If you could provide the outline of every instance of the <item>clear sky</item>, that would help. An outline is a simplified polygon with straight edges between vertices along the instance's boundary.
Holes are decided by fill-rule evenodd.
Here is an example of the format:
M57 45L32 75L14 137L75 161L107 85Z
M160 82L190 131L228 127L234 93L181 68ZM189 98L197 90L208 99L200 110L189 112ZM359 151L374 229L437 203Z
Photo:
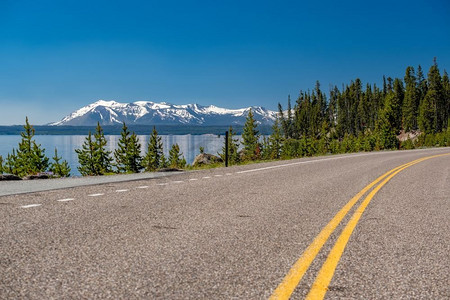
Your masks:
M318 79L327 92L330 84L342 85L359 76L363 82L380 83L383 75L403 78L406 66L421 64L426 73L436 56L440 68L450 70L450 0L400 1L262 1L174 1L54 0L0 0L0 125L23 124L27 114L32 124L43 124L60 119L74 110L100 99L130 102L141 100L164 101L176 104L194 103L232 108L259 105L275 110L278 102L285 104L289 93L295 100L299 91L312 88Z

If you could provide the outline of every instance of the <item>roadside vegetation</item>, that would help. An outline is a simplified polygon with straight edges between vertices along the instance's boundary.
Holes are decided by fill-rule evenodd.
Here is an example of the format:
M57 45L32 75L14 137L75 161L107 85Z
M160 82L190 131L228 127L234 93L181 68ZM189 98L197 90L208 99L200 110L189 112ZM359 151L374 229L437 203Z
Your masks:
M208 157L208 163L187 165L178 144L171 145L168 158L164 156L162 140L154 126L144 155L141 154L141 146L135 132L130 132L124 122L117 150L113 152L107 150L107 142L102 128L99 123L93 135L89 132L81 149L75 150L78 156L79 164L78 170L83 175L102 175L120 173L136 173L144 171L150 172L168 169L223 167L226 156L224 149L228 148L228 165L244 164L261 161L296 158L307 156L346 153L366 151L404 149L450 146L450 86L448 74L445 70L442 76L435 59L425 78L421 67L407 67L404 78L383 78L383 86L364 84L358 78L339 89L337 86L331 87L327 98L318 81L312 91L301 91L293 106L289 95L286 109L279 103L279 115L272 126L271 135L262 137L251 110L248 114L242 132L242 141L236 138L235 130L230 126L228 130L229 136L227 147L223 147L221 152L213 155L204 153L204 149L200 146L200 156ZM45 155L44 150L33 140L34 130L27 117L21 142L6 158L0 157L0 173L8 173L22 177L51 171L52 176L65 177L70 175L70 169L66 161L59 157L56 148L52 163Z
M70 176L70 168L67 162L58 156L56 147L52 163L45 154L45 150L34 139L35 130L29 123L29 122L27 117L24 127L23 125L24 130L21 134L22 139L19 143L17 148L13 148L11 153L8 154L5 160L0 155L0 174L7 173L21 178L29 176L54 177L66 177Z

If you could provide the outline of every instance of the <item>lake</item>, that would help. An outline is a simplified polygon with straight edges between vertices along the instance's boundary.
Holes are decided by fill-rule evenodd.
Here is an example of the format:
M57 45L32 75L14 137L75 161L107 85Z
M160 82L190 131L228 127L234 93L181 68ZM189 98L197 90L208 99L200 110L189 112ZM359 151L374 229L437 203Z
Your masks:
M224 135L220 136L211 134L205 134L201 135L159 135L162 139L164 154L168 158L170 147L177 142L188 164L192 164L194 157L200 153L199 148L203 147L205 152L217 155L218 152L221 152L224 145ZM47 156L51 159L54 155L54 149L57 148L59 156L62 156L64 160L67 160L71 168L71 175L76 177L80 175L77 169L78 163L78 158L75 149L81 148L85 140L86 136L76 135L35 135L34 140L44 148ZM17 148L21 139L21 135L0 135L0 154L5 160L8 153L11 153L13 148ZM107 150L112 151L117 147L120 135L105 135L108 142L107 146ZM149 138L149 135L138 135L141 145L142 154L145 154Z

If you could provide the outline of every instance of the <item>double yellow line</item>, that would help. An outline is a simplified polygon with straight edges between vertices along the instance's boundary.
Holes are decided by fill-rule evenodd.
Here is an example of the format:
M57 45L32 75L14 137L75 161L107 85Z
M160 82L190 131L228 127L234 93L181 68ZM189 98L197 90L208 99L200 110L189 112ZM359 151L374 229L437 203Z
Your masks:
M305 273L319 252L336 228L361 197L372 188L377 185L365 198L356 210L338 238L327 258L325 262L322 266L306 298L307 299L323 299L327 290L341 256L352 233L367 206L378 191L390 180L401 171L420 162L433 158L449 155L449 153L425 157L418 159L397 167L389 171L382 175L365 187L350 200L334 217L323 229L295 263L283 280L274 291L270 298L271 300L280 299L289 299Z

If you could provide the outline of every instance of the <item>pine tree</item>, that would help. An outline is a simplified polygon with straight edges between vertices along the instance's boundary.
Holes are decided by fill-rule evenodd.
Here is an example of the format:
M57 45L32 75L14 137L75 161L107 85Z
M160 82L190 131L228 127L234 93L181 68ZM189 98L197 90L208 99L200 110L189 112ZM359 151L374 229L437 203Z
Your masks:
M315 91L317 98L318 105L320 109L319 108L320 116L320 123L321 123L326 119L327 105L327 101L325 93L322 92L320 88L320 82L318 81L316 81Z
M130 137L129 140L128 150L127 157L127 162L128 171L135 173L136 173L140 172L143 168L142 164L141 149L141 144L140 144L138 136L133 132Z
M140 154L140 150L141 146L137 137L136 133L130 133L125 123L123 123L121 137L118 143L118 148L114 151L115 163L118 172L129 172L138 173L142 168L141 163L142 159Z
M287 113L287 135L290 137L294 136L293 135L293 129L294 131L293 124L293 118L292 114L291 99L289 94L288 96ZM251 111L250 109L250 111L249 114ZM253 117L253 114L252 115Z
M295 126L294 117L293 118L292 113L291 100L290 95L288 95L287 115L285 116L281 105L282 104L278 103L278 108L280 121L283 132L285 136L285 138L289 138L293 136L295 130Z
M4 170L3 172L4 169L3 164L3 158L0 154L0 174L3 174Z
M161 160L161 159L163 155L163 147L161 139L158 135L155 127L153 127L153 129L147 148L147 152L144 158L143 159L143 163L142 163L146 171L154 171L162 167Z
M34 128L29 124L28 117L26 117L26 123L24 126L25 131L20 133L22 138L18 146L17 153L17 162L16 166L18 167L18 172L19 176L24 176L28 174L33 174L37 173L33 165L33 139L35 132Z
M278 118L276 118L272 127L272 133L269 138L268 140L270 152L269 157L271 159L279 159L281 155L281 154L283 139L281 131L279 124Z
M385 104L383 109L382 110L383 116L389 123L389 125L392 129L395 135L397 135L398 134L400 130L398 110L398 99L395 93L391 92L389 93L388 93L385 99ZM380 113L380 117L381 119L381 115Z
M320 122L321 118L320 111L320 104L317 96L314 91L311 96L311 109L309 115L309 131L307 135L309 137L316 138L320 130ZM294 137L293 135L290 136Z
M417 129L417 113L418 109L417 105L418 101L418 92L416 86L416 78L414 74L414 67L407 67L406 72L404 79L406 87L405 95L403 105L402 112L403 118L402 122L403 124L403 128L406 132Z
M376 147L378 150L389 149L394 149L398 147L398 141L396 135L397 133L392 121L394 117L394 113L392 109L391 103L391 99L395 97L392 93L387 95L387 103L385 107L379 114L379 118L377 123L376 132L377 136Z
M370 102L370 96L371 95L366 92L363 96L361 96L358 103L356 121L357 119L357 132L364 132L368 125L368 106Z
M447 108L444 89L442 84L442 80L438 66L435 57L434 63L431 67L428 74L428 89L427 94L430 98L430 100L434 109L434 126L435 132L440 132L447 127Z
M392 111L392 115L391 122L393 122L392 125L396 133L397 133L401 130L402 126L402 108L404 96L404 89L402 81L400 79L396 78L394 81L393 86L393 97L390 99L391 103L390 103ZM386 106L386 101L385 104Z
M439 132L446 128L448 121L446 117L447 111L444 89L442 83L442 81L437 64L435 60L428 73L428 88L426 94L419 107L419 128L427 134Z
M55 153L53 158L53 162L50 165L50 171L54 174L60 177L68 177L70 176L70 172L71 170L67 161L65 160L64 159L61 163L60 161L62 158L58 156L57 150L55 147Z
M29 124L28 117L26 117L26 123L24 126L25 131L21 133L22 139L17 150L15 166L17 169L17 174L20 176L31 175L36 174L40 172L44 172L48 169L49 163L49 159L45 155L45 149L41 149L41 145L37 144L33 139L35 132L34 128Z
M186 161L183 156L182 158L182 153L180 152L180 148L178 144L173 144L170 151L169 152L169 167L174 168L184 168L186 164Z
M442 82L444 93L444 95L446 110L444 118L445 119L447 120L447 125L446 123L447 132L450 127L450 82L449 77L446 71L444 71L444 74L442 78Z
M282 130L285 136L285 138L288 138L288 123L284 115L283 109L281 103L278 103L278 112L280 121L282 128Z
M370 115L370 128L373 132L375 129L378 118L378 114L382 108L384 104L384 100L382 92L374 83L373 91L371 91L372 95L371 97L371 101L370 110L371 110Z
M113 159L111 156L111 151L106 151L107 141L105 137L103 130L99 122L98 122L94 136L95 139L94 144L94 158L96 167L99 171L99 175L101 175L112 172L112 163Z
M286 139L293 138L298 139L302 137L310 136L311 132L311 124L312 106L310 102L310 96L301 90L295 109L295 119L294 121L295 133L289 136L284 135Z
M129 171L127 169L127 165L128 161L127 156L129 144L130 134L131 134L129 131L124 121L123 124L121 134L121 138L119 139L117 149L114 150L115 166L118 169L116 170L120 173Z
M435 121L435 113L434 106L435 100L438 96L436 95L436 91L430 89L425 96L419 108L419 114L418 121L420 130L425 133L428 134L434 133L436 128L435 127L436 122Z
M388 77L387 80L388 84L387 82L387 93L389 93L393 91L393 79L390 77Z
M81 175L86 176L92 176L101 174L95 159L95 146L93 138L92 140L92 135L90 131L88 135L85 139L85 141L82 146L82 149L74 149L78 156L78 160L79 164L78 169Z
M260 154L262 160L266 160L271 159L271 148L269 138L268 138L264 136L260 145L261 152L261 156Z
M257 159L259 156L259 133L257 129L257 125L255 120L251 109L250 109L246 119L246 122L243 129L242 138L243 150L244 158L252 160L253 159Z
M336 126L337 116L338 111L337 108L337 100L340 92L336 85L332 89L330 86L330 98L327 109L328 120L330 128L334 128Z
M4 168L4 172L7 173L19 176L19 172L17 164L18 159L17 158L16 151L13 147L11 155L8 153L5 164Z
M318 142L318 150L320 154L324 154L328 153L330 145L330 140L327 134L328 134L329 130L327 121L323 121L322 124L320 138Z
M49 166L49 158L46 157L45 153L45 149L41 148L41 145L34 142L33 145L33 152L34 154L32 158L32 163L37 173L47 171L47 170Z
M355 86L355 82L352 81L350 86L346 86L344 91L340 95L338 102L338 112L339 110L338 118L337 131L340 138L344 137L346 133L351 134L355 133L355 127L356 111L357 103L355 99L357 94L355 93L358 88Z
M418 94L418 100L417 107L419 107L426 94L428 90L428 85L423 73L421 66L419 65L417 69L416 78L416 87Z

